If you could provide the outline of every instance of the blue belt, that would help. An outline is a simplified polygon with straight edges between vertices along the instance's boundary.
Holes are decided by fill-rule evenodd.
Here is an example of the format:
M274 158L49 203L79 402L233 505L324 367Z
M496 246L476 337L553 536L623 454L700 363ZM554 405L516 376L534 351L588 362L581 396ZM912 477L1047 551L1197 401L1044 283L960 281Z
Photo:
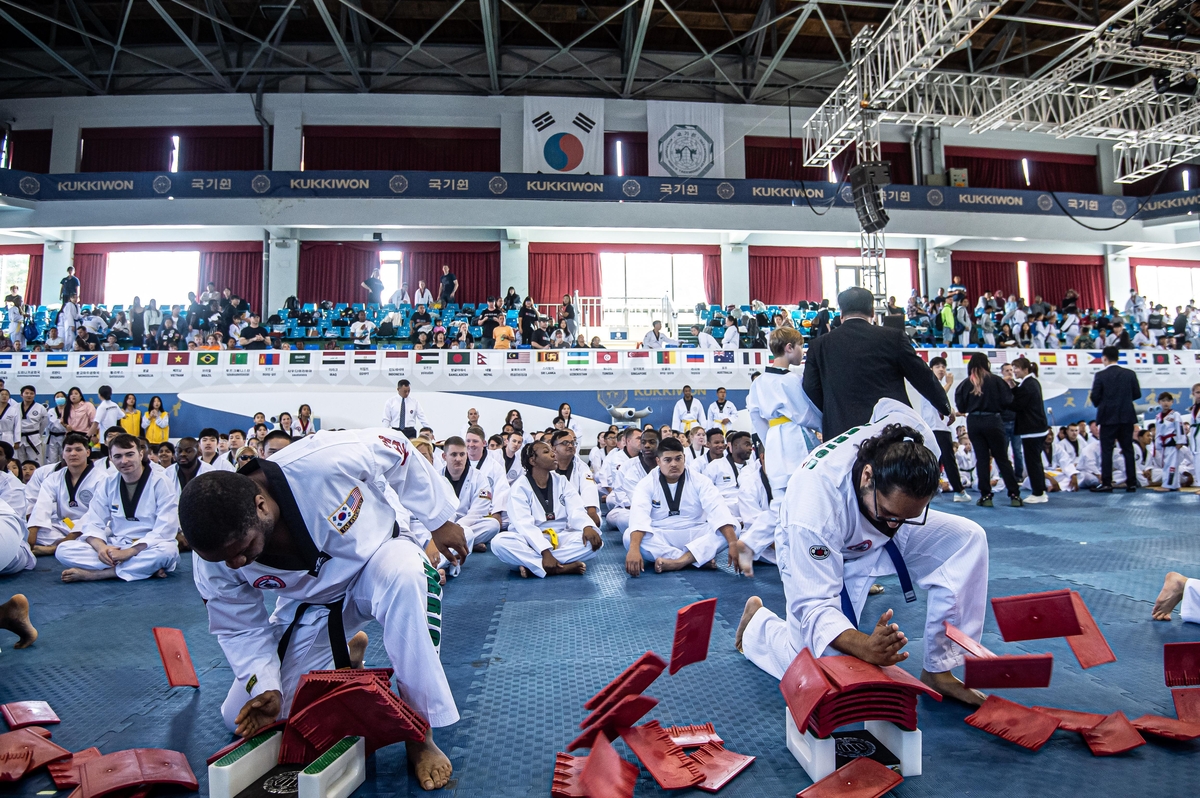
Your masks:
M916 596L911 578L902 556L894 540L889 540L883 547L891 559L899 579L906 603L916 602ZM840 596L842 611L856 629L858 628L858 619L855 613L851 599L844 582Z

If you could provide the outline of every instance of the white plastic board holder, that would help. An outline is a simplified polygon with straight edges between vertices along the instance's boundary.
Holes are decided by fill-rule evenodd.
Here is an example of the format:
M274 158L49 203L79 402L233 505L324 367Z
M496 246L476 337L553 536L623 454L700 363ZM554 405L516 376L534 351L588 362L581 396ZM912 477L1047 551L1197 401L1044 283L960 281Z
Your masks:
M365 744L362 737L348 736L335 744L301 772L298 777L298 798L346 798L365 781Z
M785 710L788 748L814 783L836 771L836 739L832 737L819 739L806 730L802 733L798 730L789 710ZM866 721L865 729L872 734L893 754L900 760L900 772L905 778L922 775L922 735L920 730L906 731L888 721Z
M209 793L211 798L232 798L261 778L275 767L278 762L282 740L282 731L276 729L253 738L208 766Z

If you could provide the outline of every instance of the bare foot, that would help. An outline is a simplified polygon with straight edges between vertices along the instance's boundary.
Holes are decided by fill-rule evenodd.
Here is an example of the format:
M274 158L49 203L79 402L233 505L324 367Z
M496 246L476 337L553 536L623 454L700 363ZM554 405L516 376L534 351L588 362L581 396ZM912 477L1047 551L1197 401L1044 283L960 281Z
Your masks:
M166 578L168 574L165 569L160 569L154 573L151 578Z
M694 557L689 553L678 559L661 558L655 559L655 572L659 573L682 570L695 562Z
M713 570L717 570L718 566L715 559L707 562L702 565L700 569Z
M353 636L348 642L348 646L352 668L361 670L364 666L366 649L369 641L368 635L364 632L360 631Z
M23 594L16 594L7 602L0 606L0 628L5 629L18 635L18 642L14 645L14 649L22 649L31 645L38 638L38 632L29 621L29 602Z
M520 578L526 579L531 577L531 572L524 566L519 566L518 571Z
M63 582L74 582L95 581L116 578L115 566L99 570L95 570L78 568L70 568L63 571L61 577Z
M752 578L754 575L753 569L754 557L753 551L744 543L739 541L738 562L739 568L743 576Z
M981 706L986 699L986 695L977 690L965 687L950 671L934 673L923 670L920 676L921 681L938 692L945 697L950 698L970 706Z
M1176 572L1171 572L1166 575L1163 588L1156 600L1152 613L1153 619L1160 621L1170 621L1174 608L1182 601L1187 578Z
M434 744L431 729L426 735L425 743L410 741L405 743L408 760L422 789L428 791L444 787L449 782L453 769L450 759Z
M877 584L873 584L869 590L869 595L875 595L882 594L885 589L883 585Z
M472 553L484 553L487 551L487 547L486 543L476 543L472 548Z
M546 569L547 576L560 575L581 575L586 573L586 563L582 562L576 562L567 564L561 564L557 566Z
M735 647L740 653L742 650L742 642L744 633L754 615L763 608L763 604L760 598L756 596L752 596L747 601L735 635Z
M446 570L442 568L437 569L439 577L439 583L441 586L445 586L447 578Z

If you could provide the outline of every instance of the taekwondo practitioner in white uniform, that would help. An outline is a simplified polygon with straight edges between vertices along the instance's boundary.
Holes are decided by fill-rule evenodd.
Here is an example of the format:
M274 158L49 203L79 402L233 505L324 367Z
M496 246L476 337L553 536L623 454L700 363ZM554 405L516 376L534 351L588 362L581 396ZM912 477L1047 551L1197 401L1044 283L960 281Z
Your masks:
M754 432L763 444L767 459L765 466L775 502L781 501L786 492L790 476L797 471L809 450L803 428L821 429L822 415L803 390L802 372L792 372L789 367L800 365L803 359L803 338L795 328L783 327L772 331L769 341L774 362L751 385L747 401L747 409Z
M607 500L609 507L608 520L622 535L626 530L630 521L630 509L632 497L638 485L656 466L659 437L656 431L647 429L634 438L639 441L638 453L620 466L614 479L613 488Z
M24 488L25 496L25 509L27 517L32 514L40 492L41 485L47 476L63 464L60 459L38 467L30 477ZM60 458L62 453L60 448Z
M710 462L703 470L704 477L710 480L721 494L727 507L737 522L741 523L739 502L740 488L740 475L744 473L751 456L753 448L750 434L743 431L733 431L725 440L724 456Z
M596 476L596 482L605 501L606 507L610 509L614 506L613 492L617 485L617 480L620 467L631 459L637 457L640 450L641 431L636 427L628 427L621 431L618 437L618 447L609 452L605 459L600 471Z
M24 386L21 391L21 403L18 409L20 414L19 431L20 437L16 452L17 459L22 462L30 460L41 464L44 451L44 433L48 424L48 412L45 406L36 402L36 390L31 386Z
M0 576L7 576L34 569L36 562L36 558L31 549L27 539L28 535L23 514L0 500Z
M62 540L79 538L78 524L87 511L105 474L89 461L90 444L86 435L73 432L64 437L63 462L49 465L50 471L42 481L28 522L30 543L35 556L52 556Z
M697 457L692 457L692 447L685 448L686 467L697 476L704 477L706 470L711 464L724 458L726 451L726 439L718 426L704 432L705 438L705 447Z
M1052 467L1062 475L1058 480L1061 488L1065 491L1076 491L1082 486L1078 465L1086 444L1079 440L1077 426L1069 425L1064 428L1064 438L1056 439L1053 446L1053 452Z
M685 385L682 390L682 397L675 404L672 415L671 428L689 433L693 427L698 426L703 429L708 429L707 421L702 401L693 396L691 386Z
M201 462L216 470L236 471L236 465L233 457L228 456L229 453L223 454L219 451L220 436L216 428L203 428L197 438Z
M753 563L762 560L773 564L777 561L775 549L775 531L778 524L778 512L772 505L772 490L761 464L761 460L747 464L741 475L738 496L738 504L742 527L739 537L739 561L743 575L753 577Z
M1135 469L1140 487L1155 487L1164 486L1164 469L1159 466L1160 459L1155 450L1155 439L1149 430L1142 430L1134 436L1134 453Z
M1169 491L1180 491L1183 470L1179 467L1180 455L1180 448L1186 446L1183 430L1183 420L1181 414L1173 408L1174 397L1169 392L1162 392L1158 394L1161 411L1156 415L1155 446L1161 457L1162 485Z
M469 547L492 540L500 530L500 522L494 507L493 481L490 471L477 468L470 463L467 445L462 438L453 435L443 443L445 465L441 472L453 492L456 509L453 519L463 530ZM460 570L443 557L438 567L443 569L449 565L450 576L457 576ZM507 491L508 486L506 480L501 479Z
M570 430L556 430L551 437L551 445L556 461L555 472L567 479L579 495L589 517L596 528L601 527L599 492L591 471L577 454L576 434Z
M405 508L428 528L440 552L459 565L469 552L462 529L450 520L456 510L433 467L402 434L377 428L335 432L323 431L287 446L269 460L250 460L238 473L212 472L192 480L180 500L180 527L195 553L194 578L201 597L206 600L211 632L216 634L233 672L233 683L220 711L227 727L243 737L288 714L300 676L314 669L351 666L346 640L373 619L382 625L385 648L403 699L436 729L455 723L460 718L438 656L441 637L441 593L437 573L416 544L400 535L395 512L384 497L384 486L391 486ZM449 760L436 746L430 731L424 743L406 742L408 758L424 790L444 787L453 771ZM275 611L269 614L265 598L269 590L276 596Z
M502 514L506 511L509 492L509 482L502 457L499 451L494 452L488 449L486 437L482 428L476 425L469 427L464 440L467 453L467 464L486 482L490 508L487 514L495 520L495 525L483 522L472 524L472 530L467 532L474 546L482 546L492 539L502 528Z
M716 400L709 405L707 412L709 425L721 427L722 431L728 433L731 425L735 424L738 418L738 410L734 403L726 399L726 391L725 387L719 387L716 392Z
M0 441L0 500L6 503L11 507L20 512L26 509L25 485L8 470L9 461L13 459L14 447L7 441Z
M516 481L523 473L520 461L520 454L524 444L524 437L521 433L513 432L507 435L505 439L505 447L501 450L500 462L505 473L506 479L509 485Z
M62 574L63 582L86 581L115 578L130 582L174 571L180 557L176 536L179 529L175 488L160 471L153 471L142 458L137 439L125 433L112 439L109 458L113 467L99 483L87 511L77 525L80 535L79 539L60 542L55 557L66 567Z
M0 390L0 429L0 440L11 445L15 448L20 436L19 432L20 418L19 404L11 400L7 391Z
M1193 385L1191 395L1193 402L1189 415L1189 424L1187 436L1188 448L1191 455L1193 479L1193 484L1197 483L1197 477L1200 477L1200 383Z
M509 527L492 541L492 551L499 560L518 570L523 578L531 575L541 578L548 576L586 573L586 563L602 546L601 536L586 512L581 498L567 479L555 471L556 461L551 447L542 441L526 445L521 455L526 475L513 483L509 508Z
M713 562L722 549L728 547L729 564L739 572L736 522L720 494L708 479L690 473L685 465L682 443L672 438L661 441L657 450L656 466L637 486L632 497L628 527L623 534L623 542L627 551L625 562L626 572L633 577L641 576L646 559L653 561L655 573L680 570L690 565L699 568Z
M912 408L888 398L877 403L871 422L853 434L840 436L813 451L793 478L781 508L776 550L787 603L786 619L764 608L757 596L748 600L737 635L737 646L758 666L779 679L802 647L819 656L846 653L880 666L895 664L909 655L901 650L908 640L895 624L891 624L892 610L885 611L868 635L856 630L870 588L876 577L896 572L907 601L915 601L914 584L929 591L922 680L941 693L974 705L982 704L984 696L963 686L950 671L964 662L963 650L946 638L943 622L949 621L977 641L982 633L987 603L988 544L984 531L976 522L928 508L939 489L939 458L931 431Z
M185 437L180 439L176 447L175 462L164 469L164 475L174 490L177 499L190 481L201 474L210 472L218 469L203 460L200 454L198 442L195 438Z

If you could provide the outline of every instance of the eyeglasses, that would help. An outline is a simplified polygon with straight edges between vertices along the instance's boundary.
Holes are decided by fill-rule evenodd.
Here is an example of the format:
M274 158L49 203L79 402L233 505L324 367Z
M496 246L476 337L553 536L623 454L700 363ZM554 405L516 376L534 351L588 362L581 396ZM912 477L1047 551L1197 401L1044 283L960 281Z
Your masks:
M880 514L878 506L878 493L877 489L873 488L873 493L874 513L877 520L887 524L892 527L897 528L903 524L908 524L914 526L922 526L926 524L929 510L929 504L926 504L923 514L918 518L909 519L907 518L887 517Z
M247 462L253 459L255 459L255 455L240 455L237 459L241 462Z

